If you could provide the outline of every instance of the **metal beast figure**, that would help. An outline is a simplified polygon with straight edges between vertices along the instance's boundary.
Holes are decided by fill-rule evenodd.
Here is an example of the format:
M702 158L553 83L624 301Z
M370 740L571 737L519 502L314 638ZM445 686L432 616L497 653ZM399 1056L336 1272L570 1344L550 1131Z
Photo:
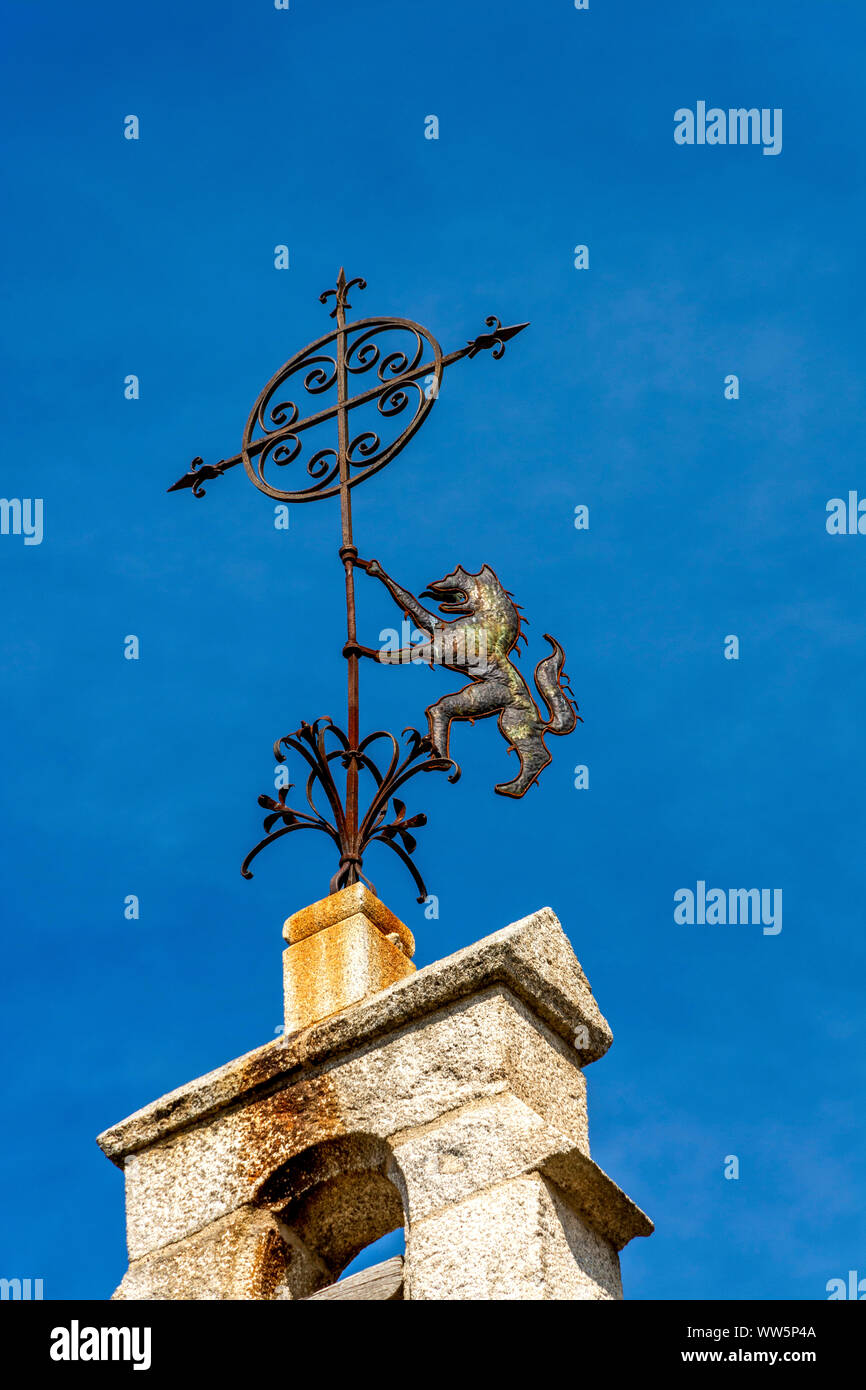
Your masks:
M548 716L543 718L525 679L513 662L521 638L526 642L518 606L487 564L474 574L458 567L442 579L432 582L419 597L437 600L440 614L456 614L451 621L427 610L414 595L396 583L375 559L354 561L370 576L381 580L396 603L426 636L424 641L396 651L377 650L347 642L346 649L385 664L422 663L441 666L471 678L469 684L427 708L430 741L438 757L449 759L450 728L453 720L473 721L499 713L498 729L520 759L520 769L515 779L494 787L498 794L521 798L552 759L544 741L547 734L566 735L572 732L580 718L564 668L565 654L560 644L548 634L543 634L553 651L535 667L534 680ZM452 781L461 774L456 762Z

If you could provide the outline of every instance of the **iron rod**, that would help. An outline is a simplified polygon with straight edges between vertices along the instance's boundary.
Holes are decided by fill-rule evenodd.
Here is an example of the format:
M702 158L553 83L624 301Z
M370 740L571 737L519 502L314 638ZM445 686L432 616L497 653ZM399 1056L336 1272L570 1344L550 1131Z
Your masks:
M357 640L354 582L354 561L357 554L353 542L351 493L349 489L348 434L348 392L346 358L345 299L345 279L342 266L337 283L337 386L338 456L340 479L341 525L342 542L340 552L344 567L347 621L347 642L354 645ZM360 740L359 725L359 658L357 652L350 651L347 655L348 734L350 753L347 770L346 801L347 837L353 856L358 854L358 774L357 751ZM353 863L349 868L349 883L357 881L357 864Z

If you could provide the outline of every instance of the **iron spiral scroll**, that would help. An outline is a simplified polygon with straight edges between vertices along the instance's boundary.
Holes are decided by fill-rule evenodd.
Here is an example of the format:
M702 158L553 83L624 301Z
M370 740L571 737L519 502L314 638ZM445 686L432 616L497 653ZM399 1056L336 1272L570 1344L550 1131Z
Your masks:
M264 388L253 407L244 432L241 451L243 465L254 484L276 500L301 503L340 495L340 451L332 445L311 449L304 465L309 481L290 490L279 487L264 473L269 463L281 469L303 458L305 437L316 434L333 419L340 406L335 402L303 418L293 383L296 379L306 395L317 396L336 391L340 367L334 345L342 341L347 385L371 372L374 379L345 403L351 412L375 409L378 418L357 429L350 428L346 448L350 489L381 469L403 449L422 424L436 400L442 376L442 353L438 343L421 325L407 319L369 318L347 326L343 333L336 327L284 364ZM381 436L386 422L394 420L404 427L391 441Z

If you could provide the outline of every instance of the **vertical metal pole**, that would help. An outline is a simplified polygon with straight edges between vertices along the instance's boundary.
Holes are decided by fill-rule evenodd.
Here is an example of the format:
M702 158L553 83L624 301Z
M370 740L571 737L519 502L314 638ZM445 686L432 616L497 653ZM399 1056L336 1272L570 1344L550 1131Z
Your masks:
M347 619L347 638L350 643L356 642L356 626L354 580L354 563L358 552L353 543L351 497L349 487L347 381L345 319L345 274L341 266L337 283L337 321L338 333L336 347L338 402L338 454L340 485L342 541L340 555L344 565ZM358 856L358 766L355 758L351 758L347 772L346 800L347 838L351 854ZM355 652L348 655L348 736L351 749L356 751L359 741L359 658ZM358 881L358 860L349 865L348 884Z

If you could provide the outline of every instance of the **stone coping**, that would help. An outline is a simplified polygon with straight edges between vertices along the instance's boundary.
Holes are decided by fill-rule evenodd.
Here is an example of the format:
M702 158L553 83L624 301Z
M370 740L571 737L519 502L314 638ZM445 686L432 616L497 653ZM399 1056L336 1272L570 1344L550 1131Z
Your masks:
M561 1190L591 1227L605 1238L619 1251L635 1237L646 1237L654 1232L654 1224L637 1205L590 1157L574 1146L540 1161L535 1169Z
M293 1083L304 1070L339 1057L414 1022L458 1000L475 995L498 983L506 987L573 1048L580 1067L602 1057L612 1042L612 1033L597 1005L588 982L553 910L546 907L443 959L433 963L336 1016L298 1032L278 1038L169 1093L99 1135L97 1141L105 1154L121 1168L127 1155L150 1146L256 1092Z

